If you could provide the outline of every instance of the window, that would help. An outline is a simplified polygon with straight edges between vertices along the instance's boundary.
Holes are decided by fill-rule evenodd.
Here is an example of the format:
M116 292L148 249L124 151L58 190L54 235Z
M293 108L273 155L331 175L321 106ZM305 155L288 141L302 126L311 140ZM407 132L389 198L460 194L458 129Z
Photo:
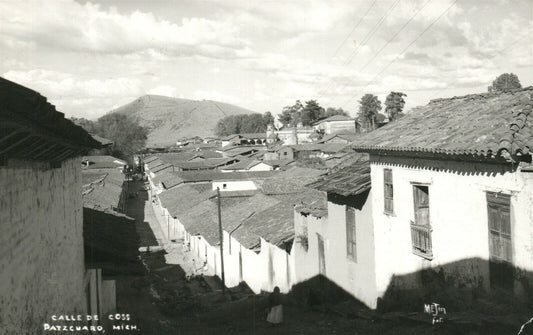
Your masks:
M227 184L224 183L223 185L223 189L227 189Z
M355 262L357 260L356 255L357 257L356 246L356 234L355 213L355 209L347 207L346 212L346 230L347 252L347 257Z
M392 170L390 169L384 169L384 212L387 214L393 214L394 210L393 203L393 189Z
M433 257L432 253L431 228L429 218L429 187L426 185L413 185L414 211L415 221L411 223L411 232L413 253L425 258L430 259Z

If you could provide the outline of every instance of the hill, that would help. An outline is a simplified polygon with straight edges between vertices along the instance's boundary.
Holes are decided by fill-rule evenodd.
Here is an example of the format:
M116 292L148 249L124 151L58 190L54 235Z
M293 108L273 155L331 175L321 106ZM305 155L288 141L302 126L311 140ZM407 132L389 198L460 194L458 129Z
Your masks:
M229 104L215 101L207 100L198 101L194 100L174 98L154 95L146 95L137 99L132 102L111 111L110 113L118 113L127 114L137 119L141 125L149 128L149 133L147 143L147 147L157 147L171 145L181 138L199 136L203 137L208 136L214 136L217 121L226 116L233 115L254 113L253 111Z

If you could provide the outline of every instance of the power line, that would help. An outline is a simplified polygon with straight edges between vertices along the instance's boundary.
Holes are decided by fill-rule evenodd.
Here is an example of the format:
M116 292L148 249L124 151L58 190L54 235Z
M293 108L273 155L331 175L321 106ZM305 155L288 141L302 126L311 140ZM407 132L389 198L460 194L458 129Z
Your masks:
M382 51L401 33L414 18L417 14L429 4L432 0L428 0L423 6L419 8L397 32L382 46L366 64L357 71L357 74L361 73L381 52ZM330 98L329 103L330 103L335 100L335 98L340 95L338 93L336 96L335 94L333 99ZM347 86L352 83L354 79L350 80L348 84L344 84L342 87L343 88Z
M373 2L362 17L359 20L350 32L338 46L336 50L329 60L330 61L335 57L340 49L360 24L366 17L370 11L374 6L378 0L374 0ZM323 95L319 95L318 99L320 99ZM327 86L329 90L331 84Z
M370 7L369 7L365 13L359 20L355 26L354 26L350 32L346 37L339 45L333 55L330 59L334 58L342 46L348 39L351 35L357 28L370 11L374 6L376 4L377 0L374 0Z
M389 16L392 11L393 8L398 4L400 0L396 0L387 11L384 16L382 16L380 20L378 22L367 34L364 38L362 42L356 46L356 50L352 53L352 55L348 61L343 64L345 66L350 64L359 51L360 49L360 45L365 45L373 36L381 26L386 18L387 17Z
M363 89L365 89L372 83L391 65L411 47L415 43L438 21L455 5L458 0L456 0L434 20L410 43L392 60L384 67L367 83ZM357 92L357 94L349 98L341 107L344 107L363 90L362 89Z
M394 7L398 4L400 0L396 0L387 11L381 18L375 26L371 28L361 43L357 44L356 48L348 58L341 66L346 66L350 64L353 60L359 51L361 45L365 45L374 35L381 26L385 20L391 13ZM335 83L331 83L324 91L328 91ZM324 94L320 94L318 98L319 100Z

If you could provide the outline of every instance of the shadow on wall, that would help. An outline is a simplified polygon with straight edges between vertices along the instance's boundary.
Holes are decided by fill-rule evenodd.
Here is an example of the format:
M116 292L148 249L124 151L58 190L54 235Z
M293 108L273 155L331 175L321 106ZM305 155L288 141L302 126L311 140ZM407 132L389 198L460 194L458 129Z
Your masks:
M475 162L465 161L465 157L456 156L456 160L439 160L421 157L406 157L384 156L371 155L370 162L377 164L383 163L384 164L407 168L413 168L433 171L437 171L453 173L460 175L481 175L485 174L491 176L501 175L510 172L515 172L517 166L506 162L503 158L499 161L495 162L491 160Z
M115 213L109 213L87 208L83 208L83 217L84 221L83 228L85 261L88 268L101 268L104 276L119 275L138 275L144 272L142 264L139 259L139 249L140 240L139 235L136 230L135 221L131 218Z
M324 276L320 274L303 282L297 284L293 286L289 294L290 299L295 303L299 305L314 306L326 304L333 304L347 301L358 306L359 307L368 310L365 304L355 298L349 293L339 286Z
M524 312L533 307L533 273L506 264L489 261L478 258L470 258L409 274L393 276L385 293L382 298L378 299L378 308L379 312L398 311L420 311L422 305L435 302L445 306L448 310L459 311L477 311L484 314Z

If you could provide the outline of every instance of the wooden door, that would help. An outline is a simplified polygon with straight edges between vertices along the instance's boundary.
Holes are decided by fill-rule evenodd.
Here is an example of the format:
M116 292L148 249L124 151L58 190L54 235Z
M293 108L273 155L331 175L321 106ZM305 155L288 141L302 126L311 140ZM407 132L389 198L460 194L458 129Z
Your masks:
M514 278L512 250L513 249L511 233L510 206L510 198L508 195L489 192L487 195L487 199L489 238L489 244L490 260L489 264L490 278L490 283L491 287L496 287L513 290L514 282Z

